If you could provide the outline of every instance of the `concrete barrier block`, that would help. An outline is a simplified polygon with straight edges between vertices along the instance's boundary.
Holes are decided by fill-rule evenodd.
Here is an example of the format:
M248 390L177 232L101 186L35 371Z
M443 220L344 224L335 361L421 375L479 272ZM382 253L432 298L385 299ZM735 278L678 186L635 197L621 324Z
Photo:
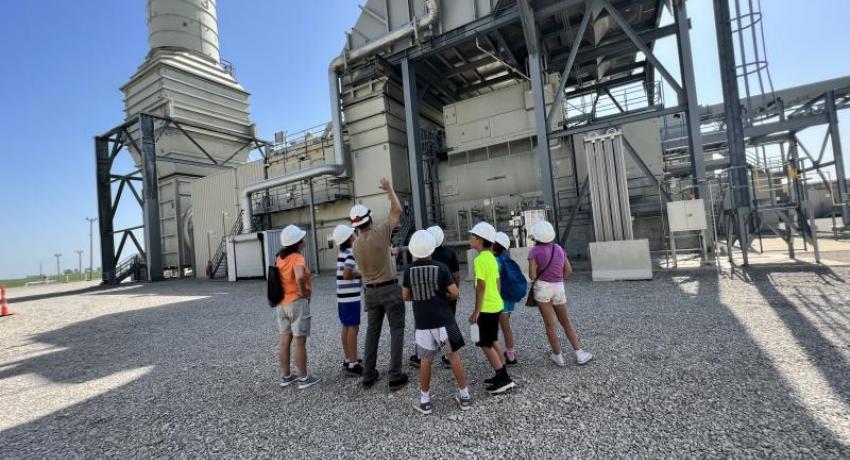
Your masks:
M649 248L649 243L647 239L637 240L602 242L590 243L592 274L593 281L644 280L652 279L652 269Z

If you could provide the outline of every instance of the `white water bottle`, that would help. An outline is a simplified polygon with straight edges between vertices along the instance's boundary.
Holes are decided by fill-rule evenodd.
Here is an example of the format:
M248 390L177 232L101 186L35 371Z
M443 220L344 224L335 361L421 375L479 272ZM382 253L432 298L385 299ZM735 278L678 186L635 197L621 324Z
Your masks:
M470 325L470 340L474 343L476 343L480 341L480 334L479 327L477 323L474 323Z

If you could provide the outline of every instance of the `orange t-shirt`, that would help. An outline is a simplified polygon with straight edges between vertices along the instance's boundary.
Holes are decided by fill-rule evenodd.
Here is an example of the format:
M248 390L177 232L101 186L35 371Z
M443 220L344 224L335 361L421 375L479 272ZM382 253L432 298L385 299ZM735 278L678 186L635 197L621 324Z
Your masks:
M279 257L276 260L276 265L279 270L284 291L284 298L281 305L288 304L304 296L300 289L295 276L295 267L300 266L304 267L304 274L307 288L312 290L311 277L304 258L300 253L295 253L288 255L284 260Z

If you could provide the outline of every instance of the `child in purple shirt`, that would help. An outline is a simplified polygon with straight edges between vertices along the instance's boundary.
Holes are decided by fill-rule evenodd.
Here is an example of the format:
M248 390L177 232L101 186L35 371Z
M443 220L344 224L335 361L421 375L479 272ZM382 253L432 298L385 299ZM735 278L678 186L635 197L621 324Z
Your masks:
M564 281L572 272L572 268L564 250L561 246L554 242L556 234L553 227L549 222L541 221L532 227L532 236L535 241L535 245L528 254L529 266L529 276L534 283L533 296L538 306L545 325L547 337L552 348L551 361L562 367L566 365L555 329L556 321L560 323L567 337L575 351L577 363L582 366L592 359L592 354L583 350L574 327L567 314Z

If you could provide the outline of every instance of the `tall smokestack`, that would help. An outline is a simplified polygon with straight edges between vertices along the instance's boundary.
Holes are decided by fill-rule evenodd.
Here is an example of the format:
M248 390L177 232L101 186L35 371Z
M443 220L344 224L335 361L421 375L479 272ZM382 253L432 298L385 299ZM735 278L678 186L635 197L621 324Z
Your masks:
M183 221L184 214L191 206L191 182L200 177L220 173L223 166L237 166L245 163L250 152L249 141L255 137L255 128L250 119L249 95L236 80L230 67L224 67L220 58L216 0L147 0L147 19L150 49L142 65L123 87L126 121L134 120L142 112L188 123L179 127L158 121L156 146L157 162L162 228L163 265L165 269L190 266L193 259L188 241L184 241L182 228L188 228L188 223ZM132 145L129 149L138 164L141 158ZM138 131L131 131L130 135L136 138L138 146ZM220 165L212 165L209 157L213 158Z

